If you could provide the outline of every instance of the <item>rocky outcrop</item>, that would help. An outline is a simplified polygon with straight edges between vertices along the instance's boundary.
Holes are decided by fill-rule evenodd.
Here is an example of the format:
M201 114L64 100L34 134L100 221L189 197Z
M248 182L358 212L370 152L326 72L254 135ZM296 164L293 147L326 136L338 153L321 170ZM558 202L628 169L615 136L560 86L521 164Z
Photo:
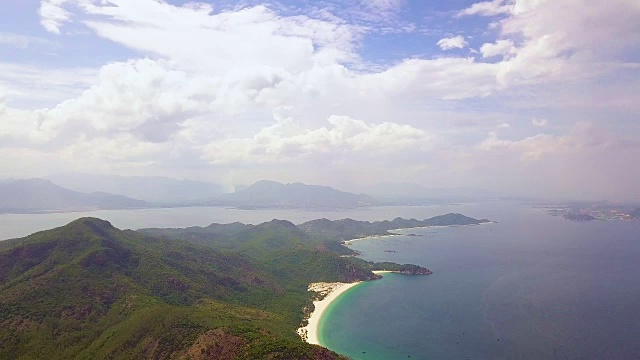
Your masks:
M433 274L433 272L426 268L418 267L416 268L399 270L395 271L392 272L397 273L399 273L409 275L429 275Z

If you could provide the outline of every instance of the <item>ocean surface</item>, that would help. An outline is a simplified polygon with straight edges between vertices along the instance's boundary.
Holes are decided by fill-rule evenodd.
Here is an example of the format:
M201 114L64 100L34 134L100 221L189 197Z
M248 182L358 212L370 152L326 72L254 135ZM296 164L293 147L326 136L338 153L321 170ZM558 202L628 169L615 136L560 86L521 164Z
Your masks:
M320 218L335 220L349 217L354 219L371 221L392 219L398 216L403 217L414 217L422 219L450 212L462 211L465 206L457 205L438 205L436 206L404 206L368 207L349 209L261 209L249 210L221 207L196 207L141 209L137 210L102 210L79 212L45 213L33 214L0 214L0 240L26 236L35 232L61 226L82 217L95 217L109 221L116 227L122 229L136 229L153 227L166 228L197 226L206 226L212 223L231 223L237 221L250 224L255 224L275 219L288 220L296 224Z
M640 359L640 222L572 222L526 205L494 203L463 206L457 211L470 216L488 218L499 223L475 226L419 229L410 231L421 236L404 236L358 241L351 246L369 260L419 264L435 271L431 276L412 276L385 274L384 278L354 287L332 303L321 320L319 334L321 344L339 353L360 359Z

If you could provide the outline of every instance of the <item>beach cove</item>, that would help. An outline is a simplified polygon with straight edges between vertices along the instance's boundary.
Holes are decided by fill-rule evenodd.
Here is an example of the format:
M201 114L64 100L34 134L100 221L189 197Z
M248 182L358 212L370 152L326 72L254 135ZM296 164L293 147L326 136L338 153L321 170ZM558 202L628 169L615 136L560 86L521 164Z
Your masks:
M493 226L469 226L418 229L419 237L404 236L355 242L351 245L365 260L415 264L433 269L435 276L406 276L391 274L380 280L365 282L349 290L329 304L320 319L318 335L322 346L356 360L434 359L538 359L571 358L592 359L615 358L628 359L640 357L640 347L636 339L640 335L639 310L640 289L636 286L640 271L636 255L640 253L640 223L604 221L585 223L572 222L526 206L486 207L484 214L498 223Z
M317 293L318 300L313 301L314 309L310 314L307 320L307 325L298 329L297 332L303 340L310 344L322 345L320 333L321 328L320 326L322 317L329 308L331 304L335 302L340 296L363 282L341 283L340 282L330 283L322 282L309 284L308 291ZM381 271L373 271L373 273L379 275L392 272L383 270Z

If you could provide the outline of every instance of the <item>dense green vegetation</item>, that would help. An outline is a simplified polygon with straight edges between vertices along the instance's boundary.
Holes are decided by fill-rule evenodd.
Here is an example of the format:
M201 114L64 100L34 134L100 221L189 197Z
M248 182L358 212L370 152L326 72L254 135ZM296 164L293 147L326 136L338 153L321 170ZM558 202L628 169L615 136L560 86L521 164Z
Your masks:
M349 219L345 219L333 221L326 219L313 220L302 224L298 226L303 231L313 237L339 241L377 235L384 235L389 234L389 230L433 226L468 225L474 225L491 222L486 219L479 220L459 214L451 213L422 220L397 218L391 221L378 221L374 222L360 221Z
M165 359L336 359L338 355L320 347L303 343L295 331L303 322L304 310L312 307L312 294L307 291L308 284L314 282L348 282L379 278L371 270L390 270L413 274L431 274L429 270L413 265L368 262L353 256L343 256L352 252L338 241L362 231L380 231L386 227L398 228L401 221L369 223L349 221L354 227L344 227L344 221L330 222L322 220L297 226L287 221L276 220L258 225L247 225L238 223L179 229L118 230L104 220L83 217L63 227L0 243L0 358L39 359L121 359L142 358ZM448 216L448 221L478 220L457 216ZM319 229L308 224L329 224ZM415 220L401 220L406 224L414 224ZM341 225L344 235L338 236Z
M216 358L253 358L336 358L335 354L319 347L302 343L294 332L302 320L302 308L311 304L305 285L296 290L294 281L284 281L244 255L224 254L212 248L184 242L162 240L131 231L120 231L100 219L84 218L57 229L37 233L25 238L1 242L0 250L0 358L53 359L87 358L197 358L205 354L220 354ZM318 279L331 281L331 271L317 274ZM368 278L361 269L359 276Z

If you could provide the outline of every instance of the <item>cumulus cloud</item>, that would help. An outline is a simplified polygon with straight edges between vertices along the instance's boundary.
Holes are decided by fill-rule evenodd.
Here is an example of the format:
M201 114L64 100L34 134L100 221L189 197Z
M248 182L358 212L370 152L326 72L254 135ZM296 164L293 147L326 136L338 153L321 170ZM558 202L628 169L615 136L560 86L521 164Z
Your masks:
M514 0L495 0L491 1L487 1L475 3L469 7L458 12L457 16L468 16L472 15L493 16L501 14L508 14L512 12L514 5Z
M68 0L42 0L40 4L39 12L41 25L48 31L52 33L59 34L61 25L68 21L71 17L71 13L64 9L63 4Z
M461 49L467 46L468 44L464 37L465 36L459 35L458 36L440 39L437 43L438 46L443 50L448 50L452 49L457 48Z
M389 152L396 153L410 146L418 146L423 147L432 137L425 132L407 125L401 125L394 123L370 124L344 116L332 116L327 121L332 126L309 130L302 127L291 118L279 119L277 123L263 129L251 138L229 139L205 146L204 158L216 164L235 163L259 163L300 161L316 155L325 156L338 162L342 156L348 155L352 152L365 152L379 156Z
M173 166L172 173L182 173L187 165L211 173L229 171L235 164L297 167L286 181L297 181L296 175L324 163L330 171L350 172L354 164L388 177L390 172L380 170L379 159L385 159L421 180L479 178L475 164L500 163L489 182L502 177L507 162L526 179L534 162L539 173L554 174L543 162L558 153L578 164L596 151L588 146L601 137L602 131L567 129L577 120L571 109L600 107L608 119L631 118L638 102L628 90L638 84L638 65L630 62L640 45L640 7L625 0L572 2L544 0L484 1L459 11L452 21L458 21L461 16L495 16L485 42L472 56L404 53L372 68L360 52L367 34L383 32L376 26L400 15L404 1L386 0L353 3L345 13L336 7L287 9L274 5L220 8L198 3L179 5L153 0L41 0L39 13L45 30L59 34L58 40L77 39L67 29L96 35L112 44L133 50L133 59L106 62L93 69L40 67L0 62L0 152L14 155L26 147L34 163L53 166L95 166L154 169ZM554 111L562 112L562 121L554 122L554 135L536 134L519 139L504 138L495 133L484 138L485 129L514 129L500 132L515 135L531 130L530 118L514 119L514 114L538 113L556 117ZM437 44L443 50L466 48L468 39L461 35L442 39ZM20 47L31 39L5 37L4 43ZM618 147L611 145L597 155L607 159ZM40 152L47 160L55 153L58 162L34 160ZM21 171L18 167L5 165L3 171ZM610 144L624 143L609 139ZM537 127L541 120L531 120Z
M495 43L485 43L480 47L480 52L483 58L488 58L496 56L503 55L510 53L515 52L515 49L513 41L508 39L497 40Z

